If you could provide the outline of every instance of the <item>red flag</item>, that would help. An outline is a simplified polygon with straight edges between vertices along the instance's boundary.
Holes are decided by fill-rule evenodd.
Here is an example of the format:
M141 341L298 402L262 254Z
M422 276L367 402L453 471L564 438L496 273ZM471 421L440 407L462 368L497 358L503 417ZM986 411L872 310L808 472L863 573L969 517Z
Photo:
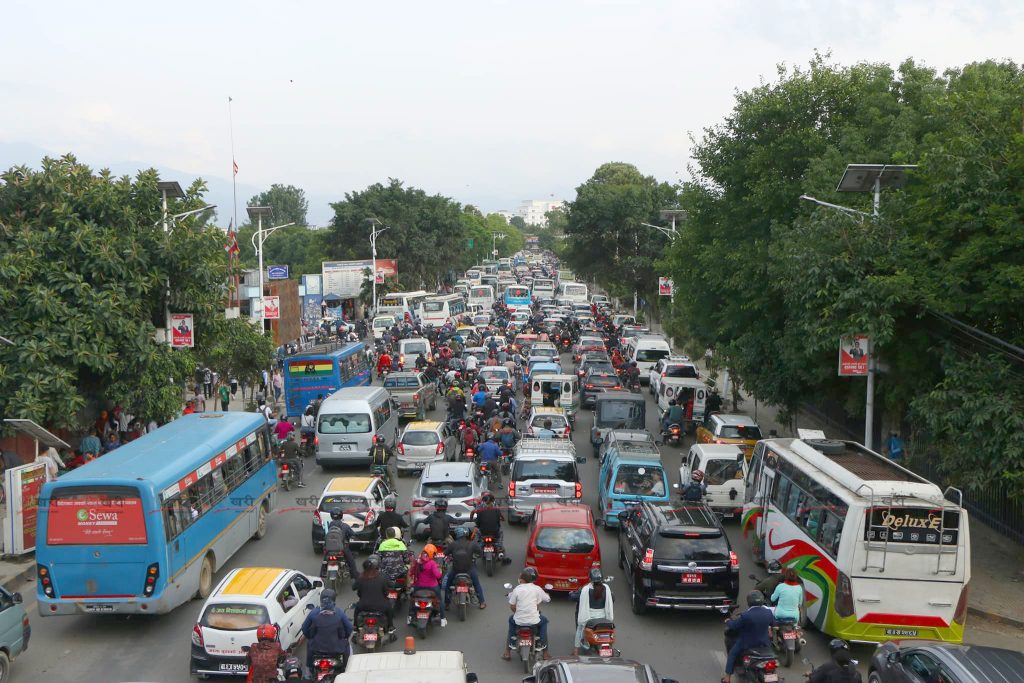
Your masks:
M237 163L233 158L233 175L237 175L239 168Z
M227 235L228 240L224 247L225 251L230 255L238 254L240 250L237 240L237 236L233 228L233 220L229 224Z

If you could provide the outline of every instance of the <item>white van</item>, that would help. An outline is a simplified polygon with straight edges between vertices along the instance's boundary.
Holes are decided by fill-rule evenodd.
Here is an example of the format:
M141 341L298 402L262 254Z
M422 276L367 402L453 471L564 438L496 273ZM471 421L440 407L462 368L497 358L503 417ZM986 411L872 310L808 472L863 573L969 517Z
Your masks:
M468 303L469 306L478 305L489 311L493 305L495 300L494 288L489 285L475 285L470 288Z
M334 683L477 683L479 677L474 673L468 672L462 651L422 651L409 654L398 652L380 652L352 655L348 660L345 673L339 675L334 678Z
M372 336L376 339L382 338L386 332L392 328L396 323L396 318L391 315L380 315L373 318L371 328Z
M649 381L650 370L658 360L671 355L671 349L667 341L664 337L656 335L645 335L628 338L625 356L627 362L636 362L640 373L640 382Z
M704 419L706 400L708 393L708 387L703 381L693 378L665 377L660 380L656 398L659 411L659 418L670 406L670 401L674 400L684 409L683 429L687 432L693 432Z
M680 465L680 491L690 482L693 471L701 471L704 475L703 481L707 491L705 501L713 511L726 519L741 514L744 501L744 481L747 475L748 467L744 452L740 446L731 444L694 444Z
M374 437L381 434L389 444L394 444L398 430L398 412L388 392L382 387L367 386L363 387L345 387L326 398L320 406L316 428L317 443L315 457L317 465L368 465L370 461L369 452Z
M535 279L532 284L532 293L535 299L553 298L555 294L555 285L553 280L549 279Z
M577 302L585 304L588 303L588 288L586 284L570 281L561 281L558 287L558 297L567 299L572 302Z

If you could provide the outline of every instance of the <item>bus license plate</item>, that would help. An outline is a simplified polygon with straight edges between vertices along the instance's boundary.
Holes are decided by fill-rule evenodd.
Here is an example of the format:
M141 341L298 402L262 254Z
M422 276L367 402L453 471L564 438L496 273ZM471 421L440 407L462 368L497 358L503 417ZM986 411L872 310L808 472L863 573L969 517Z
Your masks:
M245 663L222 663L218 666L220 671L245 672L249 669Z
M698 573L685 573L680 576L680 582L683 584L698 584L702 583L702 575Z
M766 673L764 676L765 683L778 683L778 674L774 673Z
M378 637L378 633L365 633L364 636L364 642L370 642L377 641Z
M87 604L83 605L85 612L113 612L115 609L113 604L105 603L100 603L98 604Z
M456 586L456 592L459 593L467 593L470 591L469 590L468 586L464 586L460 585L461 586Z

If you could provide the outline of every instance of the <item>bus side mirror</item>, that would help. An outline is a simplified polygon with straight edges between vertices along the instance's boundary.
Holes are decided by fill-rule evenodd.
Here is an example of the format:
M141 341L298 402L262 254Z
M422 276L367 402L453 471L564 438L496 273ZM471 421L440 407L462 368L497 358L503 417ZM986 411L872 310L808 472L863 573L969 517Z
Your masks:
M19 604L23 602L23 598L20 592L16 592L12 594L12 599L15 604Z
M479 680L477 674L473 672L466 673L466 683L478 683Z
M774 439L778 437L778 435L777 430L773 429L772 428L769 432L769 437Z

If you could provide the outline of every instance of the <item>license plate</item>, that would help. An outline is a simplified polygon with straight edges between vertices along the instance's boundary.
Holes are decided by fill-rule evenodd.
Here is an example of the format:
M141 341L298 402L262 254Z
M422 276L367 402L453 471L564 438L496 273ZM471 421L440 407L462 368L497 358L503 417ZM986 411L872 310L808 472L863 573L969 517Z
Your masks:
M417 611L417 619L424 619L429 618L431 612L427 611Z
M378 634L374 632L375 633L368 633L364 634L364 639L363 637L364 642L370 642L377 641L378 637Z
M484 552L494 552L494 547L492 546L484 546Z
M470 591L469 590L468 586L457 586L456 588L456 592L459 593L467 593Z
M226 671L243 672L248 670L248 666L244 663L222 663L218 666L220 671Z
M918 638L918 630L913 629L885 628L885 635L890 636L909 637Z
M521 647L524 646L528 647L532 646L532 640L528 639L519 639L519 644Z
M555 487L538 487L534 488L534 493L547 494L556 494L559 490Z
M337 450L342 451L351 451L355 448L353 444L336 444Z
M764 676L765 683L776 683L779 679L778 674L774 673L766 673Z
M115 608L113 604L105 603L101 604L88 604L84 605L84 610L87 612L113 612Z
M336 571L340 568L338 564L328 564L328 570L331 571Z
M783 639L786 640L795 640L797 636L797 635L794 631L783 632Z
M698 584L702 583L703 578L701 574L695 573L685 573L680 576L680 583L685 584Z
M599 650L600 656L604 657L608 657L612 656L612 650L611 646L602 645Z

